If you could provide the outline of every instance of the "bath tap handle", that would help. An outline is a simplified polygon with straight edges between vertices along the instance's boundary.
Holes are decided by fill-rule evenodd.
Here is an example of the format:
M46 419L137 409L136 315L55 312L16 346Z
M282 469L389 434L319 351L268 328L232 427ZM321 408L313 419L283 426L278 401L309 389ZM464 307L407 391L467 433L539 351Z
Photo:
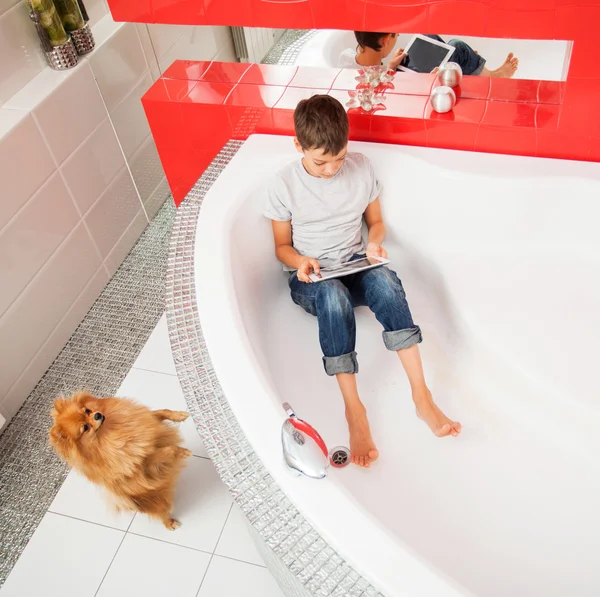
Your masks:
M283 407L288 417L294 417L296 416L292 408L289 403L285 402L284 404L283 402Z

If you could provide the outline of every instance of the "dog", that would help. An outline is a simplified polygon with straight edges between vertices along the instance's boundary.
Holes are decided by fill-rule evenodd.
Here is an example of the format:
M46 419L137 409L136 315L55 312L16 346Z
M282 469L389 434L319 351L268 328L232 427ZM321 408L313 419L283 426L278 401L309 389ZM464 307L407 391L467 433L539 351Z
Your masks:
M175 530L181 524L172 517L175 484L187 458L192 455L191 451L180 446L182 439L178 430L165 421L178 423L187 420L189 413L167 410L151 410L131 400L113 397L97 398L84 391L75 394L70 398L59 398L55 400L52 416L54 423L49 432L50 443L61 457L73 468L81 472L92 482L103 486L117 498L117 509L133 510L160 519L168 530Z

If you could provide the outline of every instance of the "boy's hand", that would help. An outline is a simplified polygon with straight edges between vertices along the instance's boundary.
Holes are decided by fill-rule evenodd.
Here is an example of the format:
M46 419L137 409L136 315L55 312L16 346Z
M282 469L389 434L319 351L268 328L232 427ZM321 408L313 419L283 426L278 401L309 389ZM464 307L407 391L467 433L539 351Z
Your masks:
M314 272L317 276L320 272L320 266L318 261L313 258L303 257L298 268L297 273L297 277L299 281L306 283L312 283L312 281L309 277L309 274Z
M366 256L369 257L379 257L385 259L389 258L387 252L382 246L375 243L369 243L367 247Z
M391 70L396 70L400 64L408 54L404 52L404 48L401 48L396 50L391 58L388 63L388 68Z

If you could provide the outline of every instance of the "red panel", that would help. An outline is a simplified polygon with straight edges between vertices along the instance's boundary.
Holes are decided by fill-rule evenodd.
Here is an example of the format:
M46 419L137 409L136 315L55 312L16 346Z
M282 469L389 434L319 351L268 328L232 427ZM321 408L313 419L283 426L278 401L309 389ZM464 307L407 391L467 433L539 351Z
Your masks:
M293 112L300 100L306 99L314 95L323 93L323 90L306 88L288 88L284 93L273 109L273 116L274 134L280 134L287 135L294 134Z
M503 8L506 10L510 10L519 11L524 9L532 11L554 10L557 0L526 0L525 2L522 0L490 0L489 3L491 6Z
M423 31L428 31L430 25L428 17L428 6L426 1L410 0L367 0L366 4L365 21L365 31L374 31L404 32L411 33Z
M163 74L164 78L188 80L200 80L211 64L211 61L194 61L176 60Z
M415 74L398 72L394 78L394 89L389 91L388 93L411 95L429 95L433 86L437 85L437 75L431 74Z
M321 29L334 29L365 30L364 22L365 12L365 0L310 0L311 10L317 27Z
M336 79L340 73L341 69L337 68L324 68L304 66L300 66L290 84L290 87L300 87L327 90L331 89Z
M526 127L535 128L536 124L536 112L537 104L505 102L487 101L487 108L482 121L482 125L490 125L502 127Z
M212 83L201 81L196 83L187 96L187 101L197 104L209 104L220 105L224 103L227 97L233 88L233 84L227 83Z
M490 5L487 26L485 30L484 36L495 37L530 39L553 39L554 33L555 11L551 10L538 11L532 10L508 10Z
M561 129L570 134L589 134L596 135L600 133L600 79L570 79L566 88L561 121Z
M488 103L484 100L466 99L458 99L453 110L444 114L439 114L434 111L430 102L427 102L424 115L425 119L429 119L438 122L446 122L467 123L479 125L483 119L486 109Z
M414 119L385 116L379 113L372 117L371 130L370 135L371 141L395 144L425 146L427 141L425 126L425 121L422 119Z
M573 135L566 133L539 130L538 133L538 144L537 155L541 157L545 157L580 160L586 160L590 152L592 140L591 137L582 135Z
M151 0L152 10L152 22L160 23L169 22L175 13L177 16L177 22L180 24L196 24L205 22L204 6L200 0Z
M207 21L207 24L215 25L236 26L253 26L254 22L252 14L252 3L248 0L233 0L236 6L232 7L232 0L204 0L204 9ZM133 0L122 0L125 2ZM199 4L202 0L197 0ZM168 21L172 23L177 21Z
M255 26L274 28L279 28L292 27L296 29L313 29L314 23L310 5L308 0L252 0L253 24Z
M479 124L455 122L452 120L431 118L425 121L426 129L426 142L428 147L432 147L473 151L475 147L475 142L477 135ZM444 115L435 115L438 116L446 116Z
M563 101L566 82L562 81L540 81L538 89L538 103L560 104Z
M600 2L595 6L566 6L558 8L556 12L556 39L574 40L572 55L568 75L568 80L572 77L585 78L598 78L597 67L593 67L597 60L598 51L597 42L598 26L600 22Z
M491 88L491 77L473 76L463 76L460 85L455 88L455 92L458 97L476 99L486 99L489 97Z
M282 66L262 64L252 64L249 70L243 76L240 82L247 84L265 85L288 86L295 75L298 67L294 66Z
M495 100L509 101L514 102L537 102L539 83L537 80L529 80L502 78L490 78L491 87L489 97Z
M213 82L235 83L239 82L246 72L250 69L251 65L246 63L228 62L212 62L208 69L205 72L202 77L202 81Z
M273 127L272 108L282 96L286 88L282 86L261 86L240 84L235 87L228 97L225 104L232 128L233 139L245 139L253 133L272 133Z
M537 106L535 118L537 130L557 130L559 123L562 110L561 106L549 104L541 104Z
M476 151L493 153L501 153L531 156L536 155L536 142L537 132L535 128L515 128L507 126L489 126L481 124L479 128L475 143L475 147Z
M426 30L430 32L437 31L444 33L448 31L452 31L459 32L461 36L473 35L477 35L485 29L488 17L488 6L485 2L477 3L469 1L449 1L434 2L430 3L428 16L429 20L429 25ZM444 24L440 28L440 23Z

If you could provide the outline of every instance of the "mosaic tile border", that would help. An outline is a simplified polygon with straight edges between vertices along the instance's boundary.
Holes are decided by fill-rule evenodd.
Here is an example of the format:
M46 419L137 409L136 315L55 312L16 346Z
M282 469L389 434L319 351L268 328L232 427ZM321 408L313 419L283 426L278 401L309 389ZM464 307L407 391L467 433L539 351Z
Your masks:
M48 445L51 406L56 396L62 393L67 395L84 387L102 395L115 394L153 330L164 309L164 283L169 243L169 233L175 214L174 202L168 199L92 307L61 352L0 436L0 588L5 581L59 490L68 473L67 467Z
M278 41L267 54L262 61L264 64L294 65L298 56L304 45L319 32L316 30L299 30L287 29Z
M203 336L196 304L196 291L194 273L194 249L197 224L204 197L214 182L242 145L243 141L229 141L178 208L173 226L166 279L166 312L172 351L180 383L195 424L218 473L265 546L262 550L269 568L288 597L383 597L380 593L346 563L306 520L278 486L251 448L224 395L212 365Z

